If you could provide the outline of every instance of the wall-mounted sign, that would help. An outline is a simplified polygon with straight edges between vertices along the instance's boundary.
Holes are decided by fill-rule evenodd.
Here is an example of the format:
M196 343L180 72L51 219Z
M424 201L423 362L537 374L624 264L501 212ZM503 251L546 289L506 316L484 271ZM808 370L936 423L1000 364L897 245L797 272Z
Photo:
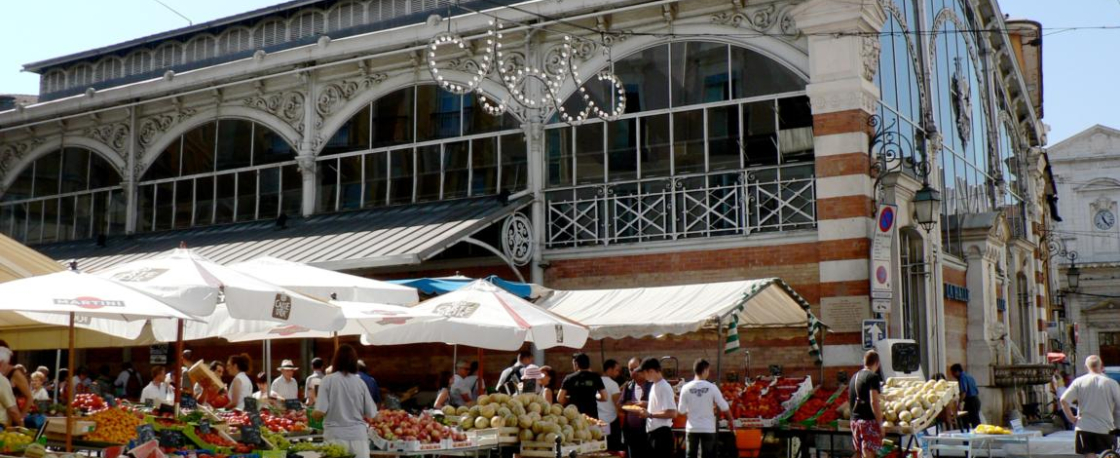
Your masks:
M871 297L878 299L891 299L893 295L893 280L892 257L893 240L896 230L896 220L897 206L888 204L881 204L878 209L871 251L870 281L871 287Z

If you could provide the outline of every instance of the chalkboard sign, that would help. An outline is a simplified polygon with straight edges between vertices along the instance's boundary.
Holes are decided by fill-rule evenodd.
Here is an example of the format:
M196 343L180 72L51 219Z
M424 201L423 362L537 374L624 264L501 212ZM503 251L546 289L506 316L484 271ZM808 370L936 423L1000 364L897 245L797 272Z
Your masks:
M296 399L288 399L290 400L285 400L284 405L285 410L294 411L299 411L303 409L303 406L300 400Z
M211 434L211 425L209 419L204 418L199 421L197 428L198 432L202 434Z
M243 401L244 405L244 411L251 414L254 413L259 412L259 408L258 399L251 397L245 397Z
M240 427L241 434L240 441L244 444L252 446L259 446L262 442L260 426L246 425Z
M161 403L156 411L160 414L172 416L176 415L175 414L175 407L169 404Z
M183 393L180 398L180 404L181 408L186 409L193 410L197 408L197 400L193 396L189 394Z
M250 425L260 428L263 424L263 421L259 413L253 413L249 414Z
M150 408L154 407L154 399L148 398L150 399L145 399L144 402L145 407Z
M178 448L182 447L185 442L185 437L180 431L174 430L161 430L159 433L159 443L161 447Z
M138 443L144 444L153 440L158 439L155 431L153 425L145 423L146 424L142 424L136 428L138 440Z
M116 398L112 395L108 394L105 394L102 396L104 401L108 407L112 408L117 406L117 402Z

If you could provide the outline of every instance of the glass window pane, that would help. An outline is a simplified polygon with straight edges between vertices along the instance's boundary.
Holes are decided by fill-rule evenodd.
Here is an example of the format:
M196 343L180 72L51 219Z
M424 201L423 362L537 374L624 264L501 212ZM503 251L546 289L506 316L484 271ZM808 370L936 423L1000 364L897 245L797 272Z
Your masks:
M237 221L250 221L256 219L257 178L257 171L238 172L238 185Z
M41 197L55 195L59 194L59 177L60 171L61 151L55 151L40 158L35 161L35 168L34 197Z
M597 122L580 125L576 127L576 184L595 184L604 182L605 172L604 135L605 124Z
M156 201L155 230L159 231L172 229L173 225L175 194L175 182L166 182L156 185Z
M121 184L121 177L116 168L107 160L96 154L90 153L89 183L89 189L96 189L113 186L117 186Z
M68 193L88 190L88 180L90 153L89 151L81 148L64 148L61 169L61 193Z
M34 164L32 163L21 173L3 195L2 201L13 201L31 198L33 189Z
M59 240L59 218L62 211L66 212L67 216L72 216L73 206L73 199L67 199L69 207L64 210L60 208L59 199L48 199L43 202L43 226L41 243L49 243Z
M137 206L137 230L143 232L152 230L153 222L154 190L154 185L148 185L138 187Z
M228 170L252 166L252 136L253 122L241 120L221 120L218 125L217 170Z
M56 202L58 210L58 217L54 219L50 221L56 221L57 229L57 241L71 240L74 236L75 220L75 198L72 196L50 201Z
M174 140L156 159L148 168L143 175L141 181L146 181L177 177L180 170L180 151L182 143L181 137Z
M501 136L501 185L502 189L514 193L527 188L527 180L528 170L525 137L519 134Z
M340 209L356 209L361 207L362 189L362 155L339 158L340 201L339 206Z
M739 110L737 106L712 108L708 110L709 169L713 171L738 169L741 167L740 161L741 151L739 144Z
M94 194L90 197L89 201L92 206L90 231L89 236L94 237L101 235L108 235L110 216L108 207L111 192L102 192ZM79 209L84 205L79 198Z
M253 161L254 165L260 165L273 164L286 161L294 160L296 155L295 149L280 136L270 129L257 123L254 127L253 154Z
M319 202L317 207L319 212L334 212L337 208L337 195L338 173L339 167L337 158L333 158L326 160L318 161L319 182L318 195Z
M186 176L196 174L214 172L214 152L217 130L217 122L211 122L197 128L183 135L182 140L183 144L182 157L182 175Z
M8 205L4 206L0 206L0 232L10 237L14 238L14 233L12 227L15 218L14 215L14 205Z
M303 202L302 198L303 182L303 176L298 166L294 165L283 166L282 177L282 190L283 188L281 203L282 213L290 217L297 217L302 215Z
M483 109L481 103L474 94L470 94L463 97L463 114L465 117L465 127L466 131L464 135L487 133L518 128L520 124L514 116L507 114L496 116L488 114Z
M208 225L212 223L214 212L214 187L215 185L213 177L200 177L195 180L195 212L194 217L195 225Z
M496 194L498 183L498 137L472 140L471 167L471 195L475 196ZM481 115L490 116L485 114Z
M546 143L548 162L548 186L568 186L572 184L572 128L566 127L546 130Z
M746 166L774 165L778 163L777 151L776 115L773 101L762 101L743 105L743 121L746 156Z
M710 42L678 42L672 44L672 105L676 107L693 104L715 102L729 100L728 69L728 45Z
M365 199L364 206L367 208L386 205L388 178L388 153L373 153L365 156Z
M564 112L574 119L578 117L582 112L586 111L585 116L586 119L592 119L596 117L593 111L589 109L590 106L588 101L584 100L583 95L587 95L592 102L603 111L609 111L613 110L613 98L615 89L613 83L606 81L601 81L597 78L592 78L589 80L584 81L582 88L584 92L576 91L562 105ZM562 120L558 114L553 118L558 122Z
M93 206L95 196L99 201L104 202L106 195L102 193L87 194L76 196L74 206L74 213L75 217L74 230L74 239L86 239L91 237L95 234L101 233L103 225L94 229ZM99 220L104 218L103 213L98 215ZM102 209L105 206L101 205Z
M127 211L127 204L124 192L123 190L115 190L110 192L110 196L108 212L109 218L107 235L117 235L125 233L125 227Z
M674 144L673 148L674 168L674 174L700 173L705 171L705 141L704 110L695 110L690 112L675 113L673 120Z
M439 145L433 145L424 147L417 148L416 161L417 161L416 202L434 201L440 199L441 175L441 149Z
M424 141L461 136L461 96L444 91L433 85L423 85L417 87L416 121L417 141Z
M259 182L259 206L258 210L260 219L272 219L278 217L280 210L280 197L281 189L280 185L281 167L273 167L259 170L258 176Z
M608 123L607 129L608 165L608 181L628 180L637 179L637 121L633 119L626 119Z
M28 243L39 243L42 236L42 231L43 201L34 201L27 204L27 222L26 239Z
M391 176L390 189L390 204L403 204L413 202L414 182L414 153L412 149L393 150L390 154L390 172Z
M319 155L326 156L353 151L365 150L370 148L370 108L368 104L353 116L332 135Z
M215 224L220 224L229 223L234 221L234 203L236 199L236 174L224 174L215 177L216 183L217 193L216 197Z
M641 118L642 126L641 130L642 136L641 177L644 178L669 176L671 172L671 154L670 125L669 114Z
M732 90L734 98L743 98L804 90L805 82L791 70L769 58L751 50L731 46Z
M669 45L658 45L627 57L615 63L615 73L621 80L626 88L627 100L626 112L630 113L669 108Z
M779 134L779 145L784 163L809 161L813 159L813 143L812 116L808 97L797 97L778 100Z
M377 100L372 103L373 123L373 148L379 148L413 142L413 100L415 89L410 87L390 94Z
M466 197L468 194L470 170L469 142L455 142L444 144L444 160L443 164L444 172L443 199L452 199Z
M191 227L192 223L191 219L193 215L193 189L194 183L190 180L182 180L176 182L175 207L175 211L173 225L175 229Z

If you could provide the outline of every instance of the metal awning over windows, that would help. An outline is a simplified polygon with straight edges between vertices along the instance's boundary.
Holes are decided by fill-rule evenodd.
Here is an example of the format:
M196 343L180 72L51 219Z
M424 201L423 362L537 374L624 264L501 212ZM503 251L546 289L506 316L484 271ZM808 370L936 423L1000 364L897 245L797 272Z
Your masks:
M528 198L506 203L491 197L424 204L383 208L374 210L315 215L306 219L289 221L283 229L275 221L261 221L223 226L142 234L128 238L110 239L105 247L97 247L92 241L42 246L36 248L59 261L77 261L80 270L95 271L123 263L154 256L176 247L183 242L216 262L230 264L267 256L338 270L417 264L432 257L525 206Z

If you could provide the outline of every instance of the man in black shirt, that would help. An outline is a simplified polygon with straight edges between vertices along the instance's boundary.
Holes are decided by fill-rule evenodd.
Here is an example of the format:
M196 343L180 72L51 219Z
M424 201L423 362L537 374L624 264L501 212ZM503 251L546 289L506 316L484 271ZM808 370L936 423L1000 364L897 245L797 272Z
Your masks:
M625 421L622 421L624 441L627 447L629 457L638 457L649 456L649 446L645 419L636 413L623 411L619 414L624 415ZM641 358L635 357L628 362L628 366L632 379L622 387L621 404L626 405L639 406L645 408L648 404L652 383L646 380L644 373L640 370Z
M856 457L869 458L875 458L882 445L883 435L883 419L881 397L882 380L878 372L880 365L880 359L878 353L873 350L868 350L863 357L864 367L852 379L849 386L849 400L852 413L851 420L851 428L853 440L853 447L856 452Z
M585 353L576 353L573 357L573 373L568 375L563 381L557 396L557 402L564 406L575 405L579 412L593 418L598 418L597 396L601 399L609 399L604 384L600 375L590 371L590 359Z

